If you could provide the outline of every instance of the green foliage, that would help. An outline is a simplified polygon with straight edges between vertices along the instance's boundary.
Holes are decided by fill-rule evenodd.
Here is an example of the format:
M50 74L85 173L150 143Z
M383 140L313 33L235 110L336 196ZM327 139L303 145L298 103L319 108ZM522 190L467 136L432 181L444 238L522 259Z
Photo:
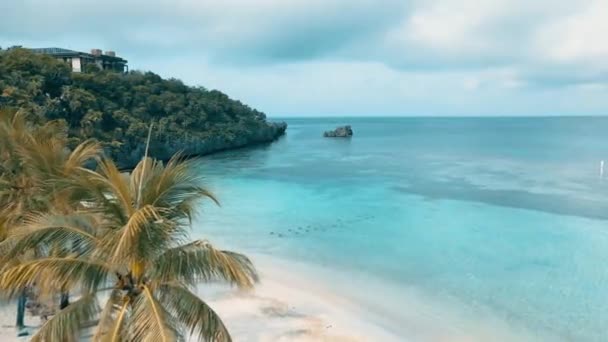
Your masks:
M203 187L192 161L184 161L177 155L165 163L149 158L143 158L130 173L121 173L111 159L102 157L99 145L90 139L69 150L65 121L49 121L42 125L32 125L21 111L0 110L0 244L0 297L17 298L28 288L35 288L42 294L51 298L70 293L75 294L77 299L57 312L36 331L31 341L80 341L89 333L93 333L92 341L182 341L191 335L201 341L230 342L231 338L221 318L194 292L198 283L221 281L243 288L251 288L258 279L254 266L246 256L234 252L219 250L206 241L189 239L190 224L201 200L208 199L217 202L214 196ZM83 116L94 123L100 113L88 110ZM76 110L87 97L83 94L72 106ZM92 170L86 167L90 160L96 161L97 169Z
M133 149L145 140L147 128L151 122L155 122L157 127L153 141L160 145L180 139L200 141L210 138L230 142L241 136L267 128L266 118L264 114L228 97L219 91L187 86L177 79L164 79L151 72L132 71L127 74L89 69L82 73L72 73L68 65L49 56L34 54L24 49L0 50L0 107L11 107L18 108L39 122L60 119L68 123L72 148L78 143L91 138L98 140L110 156L116 157L122 147Z

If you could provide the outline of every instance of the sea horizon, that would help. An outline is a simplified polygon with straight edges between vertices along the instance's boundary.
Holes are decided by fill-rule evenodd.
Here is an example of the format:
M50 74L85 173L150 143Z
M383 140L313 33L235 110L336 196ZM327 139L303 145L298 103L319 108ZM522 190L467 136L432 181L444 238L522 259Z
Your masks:
M425 114L421 115L375 115L371 114L361 115L337 115L316 114L312 115L267 115L267 118L271 120L298 119L351 119L364 118L374 119L409 118L424 119L443 118L464 119L468 118L477 119L517 118L608 118L608 114L558 114L554 115L540 114L524 114L502 115L487 115L483 114L475 115L429 115Z

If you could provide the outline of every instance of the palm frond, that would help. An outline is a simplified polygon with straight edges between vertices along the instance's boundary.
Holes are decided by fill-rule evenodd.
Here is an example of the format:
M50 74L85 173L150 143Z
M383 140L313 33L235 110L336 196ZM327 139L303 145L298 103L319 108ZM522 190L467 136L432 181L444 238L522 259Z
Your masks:
M70 288L77 284L85 291L92 292L99 288L99 286L105 283L111 270L108 265L100 261L93 261L82 258L66 257L46 257L48 258L37 259L24 262L6 269L0 274L0 289L4 290L9 297L13 298L18 295L23 288L38 284L44 284L45 288L53 289Z
M136 299L134 303L131 316L129 318L129 327L133 341L147 341L170 342L176 341L181 337L176 327L172 317L155 297L150 288L144 285L141 293Z
M68 153L66 147L67 141L67 137L60 134L61 130L53 126L49 126L48 131L41 136L40 132L44 127L35 131L20 142L17 149L19 156L28 167L30 172L34 175L41 177L45 175L56 175L62 171Z
M114 331L120 331L122 326L122 317L124 317L128 303L122 295L119 290L113 289L110 294L103 309L99 315L99 320L94 332L93 341L105 341L112 340ZM117 332L117 337L121 334Z
M258 276L254 266L248 258L244 255L232 252L218 250L212 247L208 242L198 240L191 243L181 246L173 248L167 250L156 259L154 265L151 269L149 275L151 279L161 279L165 281L177 280L186 282L191 284L197 281L215 281L219 280L228 282L242 288L248 288L252 287L254 283L258 281Z
M209 198L217 204L219 204L217 198L210 192L201 186L202 179L200 175L195 173L194 160L183 160L180 154L175 154L165 166L159 165L155 169L150 179L151 186L145 188L144 198L147 202L156 206L167 207L175 207L185 200L193 198L200 199Z
M188 329L190 335L197 336L200 341L226 342L233 341L226 327L217 313L195 294L180 284L176 283L165 283L159 287L159 300L176 319L182 325Z
M79 192L79 197L81 201L86 203L86 207L91 211L102 215L106 221L111 222L116 229L123 226L127 222L129 214L122 203L116 199L111 190L108 190L108 181L101 175L94 171L86 169L81 169L80 177L76 177L68 186L74 187L74 192Z
M77 250L81 253L91 252L99 240L96 235L98 227L92 215L88 215L75 213L71 215L54 215L50 214L36 215L30 215L26 217L24 225L13 231L4 242L0 243L0 250L2 250L4 245L10 245L11 249L4 256L10 259L28 250L40 247L43 244L51 242L55 244L66 245L70 245L72 250Z
M102 336L101 340L93 340L96 341L121 342L129 339L123 337L126 335L125 326L125 322L127 318L128 311L132 303L127 297L120 306L118 310L116 319L113 323L112 328L108 335Z
M137 208L139 208L141 204L141 192L143 184L143 178L145 174L146 165L146 161L149 159L148 156L151 137L152 130L153 126L153 122L152 122L149 127L148 134L146 141L145 153L143 159L141 163L142 164L142 168L141 175L137 178L139 178L139 183L137 187Z
M88 323L94 320L99 311L97 300L95 294L88 294L81 297L77 300L73 302L67 307L59 311L50 319L44 323L31 339L32 342L64 341L66 342L77 341L82 328Z
M81 167L91 160L98 160L102 152L101 145L97 142L92 140L88 140L79 144L69 155L65 163L64 167L64 171L70 172L75 170Z
M148 157L144 157L134 168L129 175L128 182L129 180L129 187L130 191L134 194L136 204L140 206L149 203L142 203L141 198L141 194L145 185L148 184L153 171L157 166L160 162Z
M106 187L105 189L109 195L117 200L121 207L128 217L135 211L134 202L134 198L135 194L130 191L128 181L121 173L113 161L109 159L103 159L99 164L99 172L89 172L89 178Z
M105 244L105 248L112 251L112 263L119 263L136 258L144 258L147 256L153 255L165 246L167 242L164 242L162 235L167 235L162 226L162 219L161 215L156 208L146 205L133 213L126 224L112 235ZM146 238L153 234L156 238L160 232L161 237L152 240L147 238L147 244L142 244L141 240Z

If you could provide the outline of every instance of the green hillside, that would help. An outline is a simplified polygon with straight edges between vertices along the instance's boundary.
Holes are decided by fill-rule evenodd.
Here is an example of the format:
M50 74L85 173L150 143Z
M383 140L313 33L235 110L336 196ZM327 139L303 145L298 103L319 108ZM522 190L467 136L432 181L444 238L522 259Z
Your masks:
M286 127L284 123L271 123L266 120L265 114L227 96L220 91L188 86L176 79L164 79L151 72L132 71L126 74L97 70L91 67L85 73L72 73L68 65L49 56L35 54L25 49L0 50L0 107L17 108L27 113L32 121L41 122L54 119L63 119L68 126L73 145L87 138L94 138L102 142L107 153L124 166L133 166L142 155L149 124L154 123L151 156L163 159L180 150L187 154L205 154L217 151L271 141L284 133Z

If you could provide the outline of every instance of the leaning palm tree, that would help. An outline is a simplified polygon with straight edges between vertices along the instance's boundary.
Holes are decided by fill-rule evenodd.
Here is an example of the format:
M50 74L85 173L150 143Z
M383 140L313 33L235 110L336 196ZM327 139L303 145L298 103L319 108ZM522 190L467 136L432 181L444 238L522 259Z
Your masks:
M79 298L48 320L33 337L32 341L71 341L82 335L84 327L94 325L93 341L176 341L193 334L203 341L232 341L228 332L220 317L193 291L198 282L225 281L242 288L252 287L257 278L256 271L248 258L240 254L215 249L207 241L188 242L188 230L198 202L203 198L216 199L201 186L190 161L182 161L176 156L165 165L161 162L144 158L129 175L122 174L111 160L101 160L97 171L86 171L87 175L71 180L71 186L87 194L84 208L70 214L51 213L30 216L22 227L9 236L12 248L8 256L17 255L29 250L58 244L71 247L69 252L19 263L4 270L0 275L0 288L15 296L19 289L34 284L43 284L52 291L68 288L79 288Z
M53 208L61 207L64 212L71 211L79 205L80 201L61 185L67 174L73 177L81 173L82 166L99 156L101 151L99 145L91 141L84 142L72 151L67 150L67 139L66 128L60 121L51 121L43 125L32 125L22 112L3 108L0 112L0 226L1 230L0 241L4 240L10 231L22 225L24 219L30 212L45 212ZM16 325L20 328L24 327L25 289L23 288L18 300L17 321ZM13 264L18 259L22 260L35 255L40 252L19 255L11 259L5 258L0 248L0 258L3 268Z
M83 166L92 161L98 160L101 155L101 148L99 144L93 141L85 141L72 150L68 149L67 128L59 121L52 121L40 126L31 125L22 113L18 111L0 110L0 216L9 228L18 224L26 214L34 211L41 212L60 206L69 211L80 205L80 200L77 193L67 193L72 189L64 187L66 179L85 175Z

